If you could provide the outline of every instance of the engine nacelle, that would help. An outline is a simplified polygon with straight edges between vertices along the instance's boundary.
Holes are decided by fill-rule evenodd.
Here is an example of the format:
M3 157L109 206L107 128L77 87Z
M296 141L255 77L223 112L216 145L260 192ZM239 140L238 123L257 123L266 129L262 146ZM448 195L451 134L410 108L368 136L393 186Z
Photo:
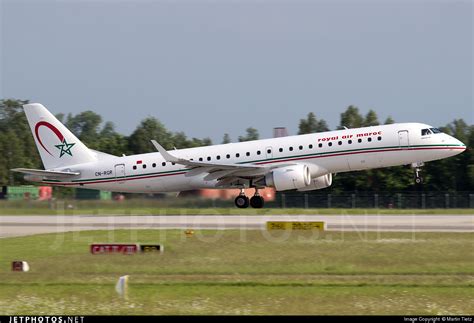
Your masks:
M299 188L298 191L306 191L322 189L331 186L332 182L332 174L330 173L325 175L317 177L312 179L310 185L307 186L302 188Z
M265 176L265 180L266 186L270 186L274 187L278 191L290 190L295 189L303 188L311 184L311 176L309 168L303 164L299 164L301 165L296 165L278 168L275 169L270 173Z

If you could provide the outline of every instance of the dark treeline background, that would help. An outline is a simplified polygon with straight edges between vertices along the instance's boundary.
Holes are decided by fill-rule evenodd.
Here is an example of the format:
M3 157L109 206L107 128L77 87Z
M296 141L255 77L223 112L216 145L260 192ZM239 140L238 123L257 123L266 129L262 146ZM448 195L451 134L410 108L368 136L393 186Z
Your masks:
M427 163L423 170L424 182L423 187L415 187L413 183L413 171L409 166L405 166L337 174L333 181L333 185L328 190L335 192L350 191L393 191L400 192L417 190L430 191L474 191L474 149L474 125L468 125L463 119L457 119L445 125L437 125L440 129L464 142L469 147L466 152L451 158ZM149 117L141 121L131 136L125 136L117 132L112 122L104 121L101 116L92 111L87 111L74 115L57 114L57 117L82 141L90 148L119 156L151 152L155 151L149 140L155 139L168 149L204 146L213 144L209 138L188 138L184 132L170 132L157 118ZM8 170L15 167L36 168L43 168L22 107L28 101L8 99L0 101L0 154L2 158L0 164L0 185L16 185L25 183L22 175L13 173ZM379 120L375 111L371 110L363 116L357 107L351 105L341 114L340 123L337 129L379 125ZM325 120L319 119L311 112L299 122L299 134L315 133L330 130ZM238 136L238 141L258 140L259 134L257 128L249 127L243 136ZM232 141L228 134L224 134L222 143L227 143ZM395 122L390 116L382 123L389 124Z

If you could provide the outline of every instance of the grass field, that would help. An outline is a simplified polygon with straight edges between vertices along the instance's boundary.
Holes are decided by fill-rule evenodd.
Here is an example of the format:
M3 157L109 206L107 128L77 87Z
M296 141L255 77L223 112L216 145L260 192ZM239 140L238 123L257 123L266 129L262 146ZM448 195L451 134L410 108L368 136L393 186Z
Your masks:
M0 200L0 215L23 215L76 214L133 215L186 215L190 214L207 215L261 215L300 214L315 215L319 214L330 215L358 215L372 214L376 215L405 214L409 215L438 214L467 214L474 215L474 208L419 209L413 209L395 208L391 209L383 208L284 208L268 207L261 209L239 209L233 206L233 201L220 201L219 205L210 206L208 201L197 199L175 199L169 198L164 200L142 199L129 199L119 202L111 200L56 200L52 202L31 200Z
M474 314L474 233L370 233L314 232L218 231L196 231L194 236L188 238L179 230L120 230L116 231L94 231L0 239L0 314L413 314ZM137 242L146 243L162 243L166 246L164 254L118 255L89 255L89 244L93 242ZM127 299L119 298L114 289L118 276L130 274L130 287ZM32 268L29 273L10 272L11 260L27 260Z

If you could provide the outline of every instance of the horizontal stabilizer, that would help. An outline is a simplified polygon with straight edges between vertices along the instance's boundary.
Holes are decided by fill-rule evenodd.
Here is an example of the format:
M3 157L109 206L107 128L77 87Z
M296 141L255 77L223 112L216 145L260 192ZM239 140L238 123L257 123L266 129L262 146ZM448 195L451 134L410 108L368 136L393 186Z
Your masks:
M29 169L25 168L15 168L10 171L23 173L25 174L39 176L43 176L51 178L66 178L78 176L81 174L77 172L52 171L48 170Z

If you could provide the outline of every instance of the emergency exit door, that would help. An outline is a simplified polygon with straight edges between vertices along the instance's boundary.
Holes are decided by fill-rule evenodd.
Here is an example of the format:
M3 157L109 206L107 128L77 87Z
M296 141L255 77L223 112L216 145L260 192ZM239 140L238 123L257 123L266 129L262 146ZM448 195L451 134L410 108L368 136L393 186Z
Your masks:
M266 159L270 159L273 158L273 151L272 147L266 147L266 152L265 150L266 158Z
M124 182L125 176L125 165L123 164L119 164L115 165L115 175L116 181L120 184L122 184Z

